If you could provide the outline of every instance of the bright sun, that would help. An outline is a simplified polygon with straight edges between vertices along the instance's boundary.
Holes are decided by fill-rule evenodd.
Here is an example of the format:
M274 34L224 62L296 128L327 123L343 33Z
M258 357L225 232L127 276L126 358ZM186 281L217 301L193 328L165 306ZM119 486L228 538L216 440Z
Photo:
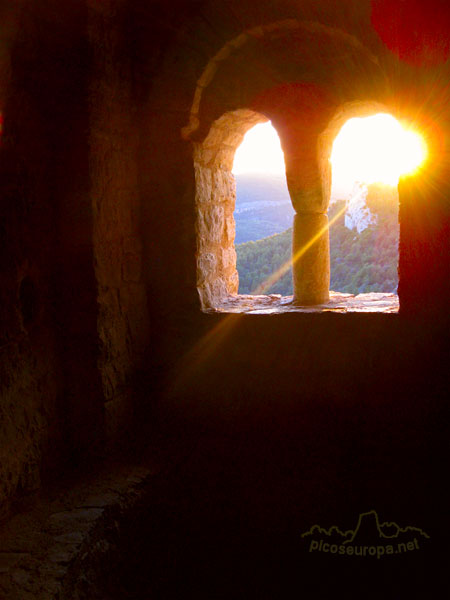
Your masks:
M331 157L333 172L333 187L349 187L356 181L367 184L378 182L396 186L400 176L415 171L426 158L427 152L423 138L415 132L405 129L392 115L381 113L365 118L352 118L342 127L334 142ZM284 174L285 170L284 158L278 135L270 122L257 125L248 131L235 154L233 169L234 174L247 173Z
M404 128L392 115L381 113L370 117L351 119L344 124L334 142L331 157L333 172L333 179L341 180L352 179L368 184L378 182L396 186L401 175L414 172L421 164L425 160L427 152L423 138L415 132Z

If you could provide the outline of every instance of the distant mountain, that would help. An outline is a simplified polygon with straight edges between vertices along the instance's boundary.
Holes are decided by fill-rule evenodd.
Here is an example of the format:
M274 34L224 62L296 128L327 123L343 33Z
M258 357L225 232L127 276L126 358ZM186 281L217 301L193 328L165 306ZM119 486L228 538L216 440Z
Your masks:
M365 203L360 203L361 197L355 203L352 199L334 201L329 209L330 235L331 290L355 294L369 292L396 292L398 281L397 269L398 261L398 200L397 191L392 187L375 184L362 191ZM256 241L250 241L236 245L239 280L239 293L247 294L252 292L291 257L292 230L288 229L282 232ZM290 269L266 292L292 295L292 274ZM255 201L265 219L269 219L264 208L264 199ZM236 216L237 227L239 226L240 212ZM246 206L252 204L249 198L244 204ZM249 209L248 214L253 215L253 211Z
M371 211L367 204L368 189L367 185L356 182L351 193L347 198L346 203L346 208L344 222L346 227L351 230L356 229L357 233L359 234L370 225L377 225L377 215L371 212Z
M256 240L281 232L292 226L294 212L287 187L285 175L243 174L235 175L236 183L236 206L235 210L236 232L235 244L239 244L247 241Z

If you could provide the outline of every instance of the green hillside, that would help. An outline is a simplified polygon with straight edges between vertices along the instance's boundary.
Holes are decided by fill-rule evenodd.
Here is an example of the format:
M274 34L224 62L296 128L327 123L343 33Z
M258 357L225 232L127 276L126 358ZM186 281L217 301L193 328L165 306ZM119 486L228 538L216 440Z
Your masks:
M269 275L273 273L291 257L292 233L291 228L284 232L256 241L251 241L240 244L236 246L237 258L237 267L239 275L239 293L244 294L252 293L256 288L266 280ZM275 293L283 295L292 295L292 272L290 268L282 278L271 287L266 293Z
M330 229L331 290L355 294L374 291L379 292L396 292L398 281L397 269L398 257L398 202L395 190L386 186L374 185L369 187L367 204L372 212L377 215L377 223L368 227L360 234L345 227L344 215L340 216ZM239 277L239 294L251 293L285 262L290 259L292 228L280 233L260 240L243 243L236 246ZM287 295L292 295L292 274L290 269L281 279L266 292ZM330 221L344 205L344 201L337 201L329 208Z

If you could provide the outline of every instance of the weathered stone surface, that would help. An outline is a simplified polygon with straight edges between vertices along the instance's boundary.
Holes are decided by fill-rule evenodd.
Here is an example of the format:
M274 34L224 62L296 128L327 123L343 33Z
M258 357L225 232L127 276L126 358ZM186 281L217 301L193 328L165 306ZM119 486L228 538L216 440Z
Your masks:
M80 506L80 508L102 508L113 505L121 499L117 493L109 492L87 497ZM67 534L63 541L82 541L77 538L81 535L74 532L74 534ZM142 482L143 478L136 478L130 481L130 478L126 478L129 483L138 483Z
M141 299L145 289L143 285L143 246L140 234L140 199L137 154L138 137L131 104L131 74L126 74L125 57L118 59L122 42L121 22L114 17L117 3L113 2L108 10L98 12L95 2L90 7L89 36L93 51L93 69L95 76L90 91L90 146L89 161L91 177L91 194L93 202L93 246L99 291L98 295L99 313L97 325L101 342L101 354L99 364L103 387L104 399L108 405L105 409L105 433L110 439L121 432L121 416L131 413L131 392L129 385L131 374L143 358L143 338L148 334L148 319L146 301ZM174 99L174 104L178 104L181 98Z
M329 201L329 197L323 193L323 173L319 170L318 157L314 156L306 156L302 156L293 158L286 156L286 178L289 191L293 206L298 213L322 213L327 211ZM318 138L308 141L316 145Z
M128 382L124 381L121 385L117 385L114 389L114 393L110 395L110 399L105 402L105 423L107 439L112 441L118 437L127 433L131 430L132 424L132 398Z
M233 214L227 214L224 225L224 232L225 248L229 250L231 246L234 246L235 232L235 220ZM230 211L231 206L230 204L229 211Z
M212 172L212 197L215 202L222 202L227 203L227 207L230 206L232 211L234 210L235 204L235 184L233 174L220 168Z
M238 293L239 285L239 278L238 271L234 268L228 277L228 284L227 288L228 294L229 294L233 295Z
M206 307L216 305L225 295L238 293L238 275L236 269L236 257L234 247L235 229L234 212L236 197L235 179L231 171L235 150L241 142L246 131L255 124L266 120L265 116L250 110L238 110L225 114L215 122L203 143L194 145L194 156L196 187L197 237L198 258L197 263L197 286L202 305Z
M228 271L229 269L236 270L236 252L233 246L232 248L222 249L221 256L222 265L224 270ZM233 238L234 240L234 235Z
M224 215L225 215L223 206L218 205L213 205L207 212L203 213L203 217L200 217L200 223L204 224L200 228L200 235L204 235L207 238L209 242L218 244L222 242L225 226Z
M198 258L199 282L208 281L214 274L216 270L217 264L217 259L216 255L211 252L201 254Z
M53 534L62 530L71 532L82 531L89 528L89 524L99 518L102 514L102 508L76 508L72 510L55 513L49 517L48 522L49 527Z
M137 282L141 281L142 269L142 261L141 254L131 253L126 253L124 257L124 261L122 269L122 276L125 283L133 282L137 283Z
M220 168L213 170L201 166L201 161L205 159L204 154L197 152L199 162L196 166L197 243L198 250L197 267L197 282L201 301L206 306L210 306L217 302L224 294L237 292L234 243L235 227L233 212L235 201L235 183L232 174Z
M24 553L14 552L16 553L6 552L0 552L0 574L8 572L20 562L29 557L29 555Z
M398 313L399 307L398 295L381 293L369 293L356 295L330 291L328 301L314 306L302 306L295 302L293 296L283 297L277 294L265 295L241 295L229 296L218 306L208 312L242 313L260 315L266 314L301 313L323 313L327 312L342 313Z
M114 473L100 473L88 483L73 485L65 489L63 494L66 510L56 510L60 504L60 500L54 500L49 505L45 502L38 502L29 514L19 514L0 532L0 598L7 600L52 600L56 598L95 597L93 588L102 583L95 581L97 566L117 551L117 541L122 519L141 499L144 481L151 471L144 466L123 465ZM27 552L5 551L5 547L20 544L28 548ZM92 585L91 591L85 591Z
M212 179L212 170L200 164L196 164L195 167L196 191L196 202L197 204L201 203L202 204L214 201Z
M72 532L59 535L54 537L55 542L62 545L64 544L72 545L76 545L80 544L83 540L83 535L81 531L72 531ZM93 507L94 505L88 499L86 502L86 506ZM108 502L106 502L101 506L103 507L108 505Z
M295 301L302 305L309 305L322 304L328 301L329 295L330 273L329 238L328 223L328 218L326 214L302 214L294 215L294 221L292 241L293 245L293 266L292 266Z

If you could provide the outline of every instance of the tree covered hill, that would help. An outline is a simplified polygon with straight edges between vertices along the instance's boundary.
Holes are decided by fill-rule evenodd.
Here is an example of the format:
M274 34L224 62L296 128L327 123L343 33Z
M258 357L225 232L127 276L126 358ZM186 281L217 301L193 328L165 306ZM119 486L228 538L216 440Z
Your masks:
M358 235L356 229L348 229L345 225L345 217L342 210L345 205L345 200L336 201L330 206L329 213L330 222L341 210L342 213L330 227L331 290L355 294L367 292L396 292L398 281L397 269L398 261L398 198L396 189L378 184L369 186L366 203L370 210L376 217L376 223L371 224ZM239 278L239 293L251 293L291 257L292 229L255 241L251 241L236 245ZM292 295L292 273L290 269L283 277L266 292L287 295Z
M260 240L246 242L236 246L237 260L237 267L239 275L239 294L250 294L272 274L290 259L292 243L292 227L285 231ZM274 284L266 293L275 293L283 295L292 295L292 269L290 268L279 281Z

